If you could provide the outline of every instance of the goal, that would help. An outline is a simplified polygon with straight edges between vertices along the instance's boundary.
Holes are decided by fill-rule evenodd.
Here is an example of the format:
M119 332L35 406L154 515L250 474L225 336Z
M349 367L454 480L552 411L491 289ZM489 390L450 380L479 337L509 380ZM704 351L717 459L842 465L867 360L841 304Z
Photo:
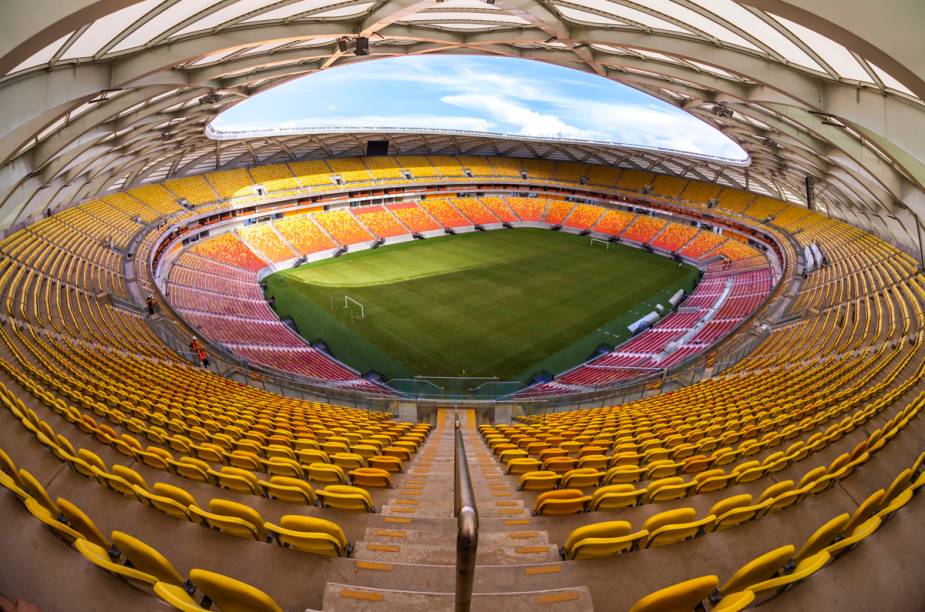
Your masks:
M346 295L344 295L344 302L343 309L349 311L351 322L355 319L365 319L365 306L357 300Z
M599 239L595 238L590 238L590 246L594 247L596 243L597 244L603 245L606 250L610 250L612 243L606 240Z

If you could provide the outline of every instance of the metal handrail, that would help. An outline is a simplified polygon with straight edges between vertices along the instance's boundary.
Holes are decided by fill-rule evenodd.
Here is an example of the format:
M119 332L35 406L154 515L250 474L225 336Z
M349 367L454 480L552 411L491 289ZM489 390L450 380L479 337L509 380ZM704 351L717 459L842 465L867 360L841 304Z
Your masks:
M454 513L457 519L456 581L455 600L455 612L466 612L470 610L475 573L479 523L475 497L465 452L465 448L458 415L454 423L454 490L455 494Z

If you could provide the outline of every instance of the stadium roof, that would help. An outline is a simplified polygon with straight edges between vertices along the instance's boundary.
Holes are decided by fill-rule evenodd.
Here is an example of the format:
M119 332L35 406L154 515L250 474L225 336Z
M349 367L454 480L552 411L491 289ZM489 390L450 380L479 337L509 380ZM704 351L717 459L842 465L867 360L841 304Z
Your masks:
M363 133L260 135L217 141L206 135L207 122L230 105L293 78L351 62L413 54L492 54L551 62L611 78L666 100L717 127L747 150L752 162L747 171L712 160L612 147L610 152L574 143L515 143L494 135L410 131L392 134L401 152L498 153L584 159L737 184L799 202L805 175L816 177L818 195L828 211L910 247L918 242L913 212L925 213L925 105L925 37L925 3L915 0L872 3L861 0L639 0L379 0L32 0L4 3L0 33L0 228L19 224L49 207L66 205L125 186L223 167L292 158L358 154ZM369 39L369 55L355 53L356 39Z

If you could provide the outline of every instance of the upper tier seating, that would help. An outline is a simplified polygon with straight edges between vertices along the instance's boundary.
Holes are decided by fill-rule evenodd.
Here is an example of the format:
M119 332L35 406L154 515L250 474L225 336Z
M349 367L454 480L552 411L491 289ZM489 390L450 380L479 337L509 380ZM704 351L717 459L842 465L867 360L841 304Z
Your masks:
M622 238L645 244L655 237L662 228L666 226L667 221L658 217L639 214L634 221L622 235Z
M365 207L356 207L351 209L354 214L360 222L377 236L381 238L386 238L408 234L409 230L393 215L386 209L381 206L367 206Z
M676 251L686 244L698 233L698 229L689 225L685 225L675 222L670 222L669 224L659 236L649 243L652 247L666 250L672 252Z
M572 203L558 200L551 200L547 206L545 220L548 223L555 225L561 225L576 205Z
M283 237L301 254L308 254L331 249L337 246L318 226L308 214L291 215L273 222L273 224Z
M191 252L213 260L255 272L267 266L267 262L263 260L256 255L232 233L225 233L196 244L191 248Z
M184 198L193 205L198 205L213 202L219 199L220 197L203 176L192 176L188 177L169 180L164 183L164 186L180 198Z
M158 212L162 215L171 215L182 210L176 199L163 185L155 184L134 188L127 193L150 208Z
M359 224L349 210L343 209L335 209L311 214L315 220L340 244L346 245L374 240L373 236Z
M322 160L310 161L292 162L290 165L299 183L305 187L322 186L333 186L334 183L330 167Z
M531 179L544 180L552 180L555 167L555 163L550 161L526 158L522 162L524 171L527 173L527 177Z
M617 236L634 220L635 215L627 211L619 209L608 209L602 216L595 226L594 231Z
M391 157L386 157L370 157L364 158L364 162L369 169L375 179L382 180L404 180L397 162Z
M684 247L680 254L693 259L698 259L706 255L712 255L717 246L721 244L725 239L721 234L717 234L703 229L699 234Z
M471 220L474 224L482 225L499 223L499 219L476 198L452 198L448 201L466 217Z
M591 229L597 222L605 211L602 207L584 204L581 204L574 207L565 222L565 226L580 229Z
M427 157L421 156L403 156L395 159L402 168L410 173L413 178L418 179L434 177L440 176Z
M435 218L439 223L448 228L464 227L473 225L473 222L462 215L448 200L431 198L422 200L419 205Z
M623 170L620 175L616 186L621 189L633 191L641 191L644 186L652 184L656 175L651 173L634 170Z
M490 157L489 162L494 170L494 175L501 177L515 178L520 179L523 169L521 161L516 159L501 157Z
M522 221L535 222L543 220L548 203L547 198L506 197L506 201L510 207Z
M505 198L497 197L483 197L479 199L483 205L490 210L493 215L503 222L514 222L519 220L519 219L508 204Z
M256 183L262 185L269 192L285 191L297 189L301 187L289 167L285 164L274 164L276 165L259 166L249 169Z
M243 227L238 230L239 235L246 241L251 248L259 252L265 257L275 263L294 258L299 255L282 240L271 223L262 223Z
M430 155L428 158L431 164L436 170L439 175L450 178L461 178L465 177L462 166L457 158L450 156L438 156Z
M340 176L345 183L364 182L370 181L373 177L369 171L361 158L336 158L327 160L328 165L334 174Z
M401 221L415 233L442 229L441 225L429 214L416 204L410 203L403 203L389 204L386 208L396 215Z
M254 181L246 169L235 169L226 171L212 173L205 176L222 198L227 199L245 196L250 196L254 194Z

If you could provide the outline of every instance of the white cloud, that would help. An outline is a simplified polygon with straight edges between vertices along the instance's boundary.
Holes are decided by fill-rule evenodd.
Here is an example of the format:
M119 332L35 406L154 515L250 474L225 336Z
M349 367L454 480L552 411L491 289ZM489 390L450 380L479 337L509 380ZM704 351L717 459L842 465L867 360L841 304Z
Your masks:
M492 122L482 117L468 116L413 115L395 116L387 116L368 115L364 116L338 116L308 117L293 119L282 123L279 127L284 128L363 127L401 127L428 128L490 132L496 127Z
M519 135L538 137L552 137L582 139L601 138L595 132L575 127L564 122L558 116L538 112L498 95L472 94L463 94L441 97L442 102L458 107L481 112L501 122L512 126Z

